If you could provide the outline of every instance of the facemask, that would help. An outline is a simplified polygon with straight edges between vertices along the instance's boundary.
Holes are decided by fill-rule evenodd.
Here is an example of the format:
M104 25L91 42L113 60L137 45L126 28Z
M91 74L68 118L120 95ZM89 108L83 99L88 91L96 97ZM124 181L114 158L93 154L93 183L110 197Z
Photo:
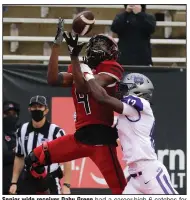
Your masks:
M41 121L44 117L44 111L38 110L32 110L31 113L32 119L37 122Z
M7 133L11 132L16 130L16 126L18 119L18 117L14 116L6 116L8 117L4 117L3 120L3 130Z

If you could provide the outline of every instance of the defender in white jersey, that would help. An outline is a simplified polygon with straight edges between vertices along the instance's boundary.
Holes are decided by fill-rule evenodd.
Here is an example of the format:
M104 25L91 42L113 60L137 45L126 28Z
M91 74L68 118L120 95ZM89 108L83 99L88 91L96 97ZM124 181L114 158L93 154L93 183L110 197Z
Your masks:
M152 137L155 123L155 119L150 104L152 93L154 88L152 82L144 75L136 73L132 73L127 75L120 84L119 89L121 96L121 101L108 95L105 90L96 83L93 76L88 67L86 67L81 69L85 80L88 81L89 86L94 98L101 103L109 104L113 109L113 110L119 113L117 128L119 137L123 152L123 159L129 167L129 173L131 178L123 192L123 194L178 194L176 190L172 186L168 172L166 168L157 158L154 147L154 141Z

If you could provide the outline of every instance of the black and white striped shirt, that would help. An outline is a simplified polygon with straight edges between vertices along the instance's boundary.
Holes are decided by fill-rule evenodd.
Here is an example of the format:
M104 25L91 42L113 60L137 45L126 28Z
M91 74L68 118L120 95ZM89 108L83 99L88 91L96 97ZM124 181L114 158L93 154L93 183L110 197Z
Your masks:
M16 156L20 157L24 156L25 157L35 148L39 146L45 141L51 141L57 138L65 135L65 133L63 129L54 124L52 124L46 120L46 121L43 127L39 128L35 128L32 126L32 122L29 122L25 123L18 129L17 133L17 137L16 144L17 142L16 149ZM49 166L45 167L47 168L47 172L50 173L57 170L59 166L59 164L58 163L54 163Z

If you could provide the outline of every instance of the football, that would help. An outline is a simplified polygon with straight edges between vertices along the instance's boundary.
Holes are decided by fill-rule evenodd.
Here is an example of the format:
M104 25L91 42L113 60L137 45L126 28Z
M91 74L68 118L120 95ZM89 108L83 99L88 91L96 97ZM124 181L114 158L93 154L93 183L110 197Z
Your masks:
M92 28L95 22L95 18L92 12L90 11L84 11L80 13L74 18L72 25L72 29L75 33L80 35L83 36L90 32L90 31Z

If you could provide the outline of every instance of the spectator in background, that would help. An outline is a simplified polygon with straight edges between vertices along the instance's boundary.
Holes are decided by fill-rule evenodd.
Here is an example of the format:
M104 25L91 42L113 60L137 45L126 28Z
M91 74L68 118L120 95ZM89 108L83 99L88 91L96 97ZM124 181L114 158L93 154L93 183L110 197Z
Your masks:
M116 33L118 36L119 40L118 44L121 54L119 58L119 60L120 64L127 65L143 65L147 66L152 65L151 45L150 42L151 34L153 34L155 30L156 25L156 21L154 17L154 16L151 15L146 13L146 5L132 5L126 4L125 6L124 4L125 10L125 11L120 14L116 15L115 19L113 21L111 28L112 32Z
M20 107L17 103L10 101L4 101L3 106L3 193L4 195L8 194L9 188L11 181L12 174L13 168L14 159L15 155L16 139L16 134L17 124L19 117Z

